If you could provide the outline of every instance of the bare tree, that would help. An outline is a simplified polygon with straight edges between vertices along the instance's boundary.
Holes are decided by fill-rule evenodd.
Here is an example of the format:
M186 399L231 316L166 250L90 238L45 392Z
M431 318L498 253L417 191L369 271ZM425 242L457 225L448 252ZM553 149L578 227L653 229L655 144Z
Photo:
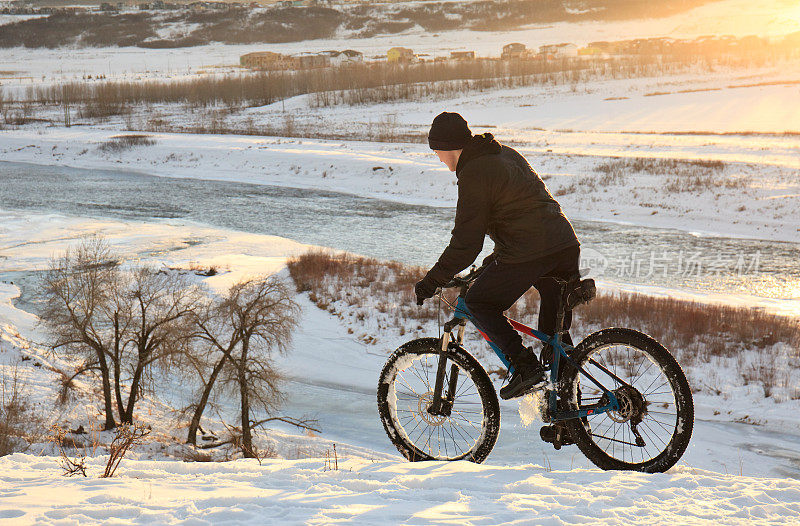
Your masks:
M191 285L182 275L146 267L123 270L117 257L101 237L85 238L75 249L68 249L63 256L53 259L43 279L44 308L40 318L51 334L54 351L81 359L85 365L76 373L92 370L99 371L105 406L105 429L115 428L114 403L121 423L132 423L135 404L144 390L144 384L154 365L164 364L184 350L191 335L191 312L198 307L202 296L198 287Z
M142 392L144 377L155 363L164 364L170 359L183 353L192 334L191 315L201 304L202 296L198 287L192 285L180 274L147 267L132 270L128 287L115 297L113 313L114 334L121 331L125 338L120 347L114 349L114 387L121 423L133 424L133 412L136 401ZM127 370L128 375L124 379L130 382L127 399L123 401L122 388L122 375Z
M232 287L224 298L212 304L208 304L202 309L195 310L196 338L202 342L202 346L198 353L190 353L189 357L199 376L203 386L200 396L193 408L193 413L188 432L187 443L196 445L196 437L200 424L202 416L207 406L217 379L240 341L240 332L234 329L232 311L228 306L239 301L237 289Z
M256 454L252 442L252 430L255 424L251 419L252 413L261 411L268 413L276 407L282 398L279 388L280 375L272 367L272 352L284 352L290 343L292 332L296 326L299 308L293 299L293 294L282 280L274 276L246 280L235 284L224 297L202 316L195 319L200 337L208 344L208 348L216 357L211 373L206 380L191 422L187 442L195 443L197 429L215 382L219 379L239 396L241 431L241 447L245 457L254 458Z
M83 240L76 248L67 250L62 256L53 258L42 279L44 306L40 317L41 321L51 334L53 349L57 352L71 355L85 361L87 370L98 370L101 379L104 402L105 429L112 429L116 427L114 416L111 382L111 365L114 358L113 350L123 345L124 334L108 324L107 314L113 296L120 288L121 275L118 259L104 240L98 237L91 237Z

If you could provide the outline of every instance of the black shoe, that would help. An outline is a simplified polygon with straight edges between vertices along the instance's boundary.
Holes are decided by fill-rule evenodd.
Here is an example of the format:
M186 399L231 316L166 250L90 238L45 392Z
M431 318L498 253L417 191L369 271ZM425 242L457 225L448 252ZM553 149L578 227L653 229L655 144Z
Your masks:
M527 363L515 368L510 380L508 384L499 390L499 394L502 399L507 400L519 397L531 391L544 387L547 383L547 377L544 368L537 362L532 363Z

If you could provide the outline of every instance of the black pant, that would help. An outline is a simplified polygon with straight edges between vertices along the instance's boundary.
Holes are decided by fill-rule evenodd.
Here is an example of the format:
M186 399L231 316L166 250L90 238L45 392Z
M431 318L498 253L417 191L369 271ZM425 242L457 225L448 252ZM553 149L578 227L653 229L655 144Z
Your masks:
M536 287L540 295L538 330L553 336L555 329L560 289L559 284L548 276L566 278L579 274L579 246L573 246L553 254L524 263L510 264L495 261L489 264L470 288L465 298L467 307L474 317L479 328L501 349L512 364L516 363L527 354L520 335L509 323L503 313L508 309L532 286ZM571 325L572 313L569 309L565 314L563 327L566 331ZM568 332L563 339L572 345Z

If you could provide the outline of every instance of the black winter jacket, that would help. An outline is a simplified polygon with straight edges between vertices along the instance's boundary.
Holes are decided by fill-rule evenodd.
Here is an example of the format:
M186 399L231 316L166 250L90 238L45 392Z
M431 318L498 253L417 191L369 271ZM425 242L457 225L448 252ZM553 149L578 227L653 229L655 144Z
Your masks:
M456 170L458 181L458 197L455 222L450 243L425 278L430 285L440 286L471 264L482 250L484 239L487 233L495 243L493 255L502 263L520 263L533 260L579 244L572 226L562 212L559 204L551 195L538 175L517 151L496 141L490 133L474 136L461 153Z

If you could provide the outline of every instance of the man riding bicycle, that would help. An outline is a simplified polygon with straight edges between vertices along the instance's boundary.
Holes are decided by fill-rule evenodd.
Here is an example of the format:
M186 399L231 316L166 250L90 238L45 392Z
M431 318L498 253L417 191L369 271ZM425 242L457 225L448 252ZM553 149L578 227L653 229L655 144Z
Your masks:
M465 302L480 328L504 353L514 370L509 383L499 391L502 399L512 399L544 385L547 380L544 367L531 348L524 347L521 337L503 315L532 285L538 290L541 297L538 330L551 335L555 332L560 287L551 277L568 278L578 273L580 244L569 221L538 175L517 151L496 141L490 132L474 136L460 114L443 112L434 119L428 137L429 146L458 178L458 196L455 224L450 242L436 263L415 287L418 305L433 296L437 289L471 264L482 250L485 236L489 235L495 244L494 252L483 261L483 270L466 295ZM571 311L566 311L563 329L568 330L571 324ZM550 361L546 348L542 350L542 361ZM564 333L564 341L572 346L569 334Z

